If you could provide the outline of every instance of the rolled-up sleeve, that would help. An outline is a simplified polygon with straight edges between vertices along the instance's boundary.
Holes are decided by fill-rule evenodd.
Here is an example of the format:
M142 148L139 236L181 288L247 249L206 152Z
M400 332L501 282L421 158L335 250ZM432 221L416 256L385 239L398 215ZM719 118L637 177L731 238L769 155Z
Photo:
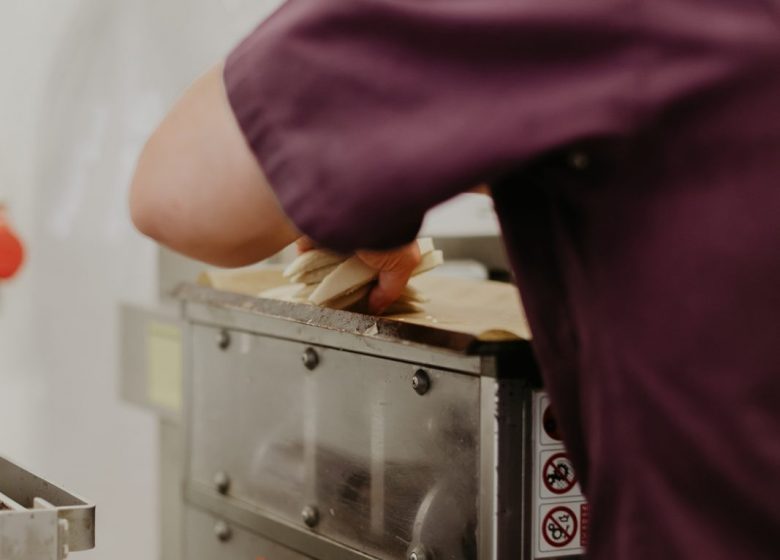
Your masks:
M599 2L490 0L290 0L246 38L228 57L224 76L228 97L240 126L286 212L300 230L325 246L341 250L394 247L415 237L427 209L475 185L496 178L544 152L580 138L610 134L625 126L627 109L624 95L637 54L630 1Z

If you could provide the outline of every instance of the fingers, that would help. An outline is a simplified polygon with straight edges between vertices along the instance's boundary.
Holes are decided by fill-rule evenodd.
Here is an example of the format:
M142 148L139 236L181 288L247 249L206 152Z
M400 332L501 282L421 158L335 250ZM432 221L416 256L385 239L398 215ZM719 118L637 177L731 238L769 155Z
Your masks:
M380 313L399 298L407 284L412 273L421 261L419 248L416 242L395 250L384 252L374 252L364 251L358 252L359 257L370 266L380 271L377 284L369 295L369 310L376 315Z
M379 314L396 301L401 295L411 276L422 260L418 243L416 241L398 249L387 251L357 251L357 256L366 264L377 271L377 283L369 295L368 303L371 313ZM296 241L296 245L299 255L318 247L310 238L303 236Z
M476 194L481 194L491 196L491 190L489 184L481 184L469 190L468 192Z
M297 247L298 254L301 254L316 248L315 244L310 238L306 236L302 236L295 241L296 249Z
M370 312L377 315L381 314L382 312L399 298L407 284L411 274L411 270L398 270L394 271L386 271L380 272L377 285L371 291L368 302Z

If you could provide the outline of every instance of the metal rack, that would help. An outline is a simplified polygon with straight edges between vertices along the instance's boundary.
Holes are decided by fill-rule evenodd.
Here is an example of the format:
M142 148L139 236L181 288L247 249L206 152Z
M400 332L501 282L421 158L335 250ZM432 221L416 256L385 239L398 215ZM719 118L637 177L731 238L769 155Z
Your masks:
M28 471L6 459L0 457L0 559L5 560L63 560L72 552L95 548L95 506L54 484Z

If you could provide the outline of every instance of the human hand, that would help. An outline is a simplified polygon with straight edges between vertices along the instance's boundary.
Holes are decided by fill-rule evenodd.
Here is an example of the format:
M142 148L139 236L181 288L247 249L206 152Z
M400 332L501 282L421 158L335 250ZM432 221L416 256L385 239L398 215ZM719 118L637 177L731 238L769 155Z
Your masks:
M369 311L374 314L380 314L400 297L412 273L421 261L419 246L416 241L396 249L385 251L376 251L360 250L355 253L364 263L378 271L377 283L370 291L368 301ZM317 247L308 237L302 237L295 242L300 254Z

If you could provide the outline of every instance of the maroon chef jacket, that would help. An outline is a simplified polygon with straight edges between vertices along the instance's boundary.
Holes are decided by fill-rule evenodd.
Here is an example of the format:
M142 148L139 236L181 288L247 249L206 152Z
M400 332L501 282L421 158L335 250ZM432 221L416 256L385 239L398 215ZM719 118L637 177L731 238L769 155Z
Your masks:
M780 559L780 4L775 0L623 0L291 0L232 52L224 69L227 94L241 127L288 215L301 230L323 245L342 250L392 247L413 239L427 209L480 182L491 181L503 232L533 330L535 351L593 514L588 556L599 559L667 560Z

